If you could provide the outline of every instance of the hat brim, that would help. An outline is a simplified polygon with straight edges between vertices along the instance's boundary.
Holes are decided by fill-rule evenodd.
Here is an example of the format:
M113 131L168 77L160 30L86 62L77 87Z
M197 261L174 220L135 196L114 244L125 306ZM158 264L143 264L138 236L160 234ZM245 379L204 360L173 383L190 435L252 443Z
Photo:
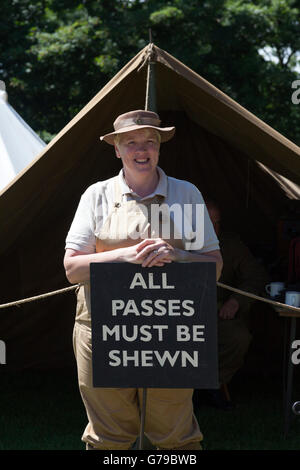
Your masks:
M148 128L153 129L159 132L161 137L161 143L165 142L169 140L174 136L175 132L175 127L169 127L161 128L149 125L135 125L133 126L125 127L119 130L105 135L100 137L100 140L102 140L106 142L111 145L114 145L114 141L115 137L117 134L121 134L132 131L137 130Z

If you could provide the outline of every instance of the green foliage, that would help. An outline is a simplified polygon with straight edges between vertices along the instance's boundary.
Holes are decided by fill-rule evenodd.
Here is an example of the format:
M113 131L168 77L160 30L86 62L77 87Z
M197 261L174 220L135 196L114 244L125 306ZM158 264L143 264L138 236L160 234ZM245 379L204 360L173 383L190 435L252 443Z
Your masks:
M168 0L81 0L2 0L0 24L0 78L6 82L10 102L33 128L48 140L60 130L107 82L128 61L149 42L148 31L151 27L154 43L180 60L276 129L294 141L300 144L300 107L291 102L292 82L298 78L294 68L297 64L300 47L299 22L300 5L297 0ZM267 53L272 53L272 61L267 60Z
M184 16L182 11L175 7L169 6L166 7L158 11L153 12L150 16L150 22L155 25L156 24L161 24L170 26L172 24L177 21L181 20Z

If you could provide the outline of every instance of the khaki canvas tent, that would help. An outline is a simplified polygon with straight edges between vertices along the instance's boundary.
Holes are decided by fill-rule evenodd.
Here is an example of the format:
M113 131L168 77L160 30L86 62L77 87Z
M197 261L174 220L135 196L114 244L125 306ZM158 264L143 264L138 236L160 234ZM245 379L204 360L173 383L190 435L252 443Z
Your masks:
M63 267L64 241L81 194L90 184L113 176L120 168L120 162L114 155L113 147L99 141L99 136L109 132L116 116L129 110L144 108L147 77L147 65L150 55L155 64L157 110L165 125L176 125L176 137L161 147L160 166L171 176L189 180L198 186L204 196L212 197L220 203L226 226L239 232L248 244L264 247L276 242L278 218L284 213L287 201L300 198L300 148L284 137L166 52L151 44L136 55L74 118L47 146L42 152L0 195L1 304L45 293L68 286ZM71 341L75 307L75 293L71 292L0 310L0 339L5 340L7 351L7 368L63 366L73 361Z

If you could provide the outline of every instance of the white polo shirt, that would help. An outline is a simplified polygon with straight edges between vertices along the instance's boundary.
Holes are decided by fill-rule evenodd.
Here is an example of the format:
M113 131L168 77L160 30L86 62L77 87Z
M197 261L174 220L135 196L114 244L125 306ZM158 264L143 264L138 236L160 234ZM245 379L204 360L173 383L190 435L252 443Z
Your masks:
M159 195L164 197L163 204L169 205L171 217L175 219L173 210L182 208L183 212L181 231L185 249L203 253L219 249L219 242L210 219L202 196L196 186L186 181L167 176L161 168L157 167L159 174L159 182L154 192L145 198L141 198L129 188L125 181L122 169L117 176L123 202L134 199L141 203L145 199ZM82 195L74 218L67 236L65 248L71 249L89 254L96 252L96 239L106 219L115 206L114 184L115 178L98 182L90 186ZM198 240L195 244L195 233ZM195 210L198 205L199 211Z

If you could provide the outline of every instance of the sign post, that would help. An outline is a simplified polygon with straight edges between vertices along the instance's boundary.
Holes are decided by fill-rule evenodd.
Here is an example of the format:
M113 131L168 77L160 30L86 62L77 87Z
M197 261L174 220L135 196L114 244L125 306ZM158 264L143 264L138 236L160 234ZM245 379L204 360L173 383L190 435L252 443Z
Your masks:
M216 274L215 263L173 263L163 267L144 268L139 265L127 263L94 263L90 264L92 329L93 387L122 388L144 388L141 421L142 428L145 418L146 388L189 388L204 389L218 388L217 327Z
M143 448L143 443L145 424L146 404L147 394L147 390L145 387L143 390L142 404L141 411L140 427L139 444L139 450L142 450Z

